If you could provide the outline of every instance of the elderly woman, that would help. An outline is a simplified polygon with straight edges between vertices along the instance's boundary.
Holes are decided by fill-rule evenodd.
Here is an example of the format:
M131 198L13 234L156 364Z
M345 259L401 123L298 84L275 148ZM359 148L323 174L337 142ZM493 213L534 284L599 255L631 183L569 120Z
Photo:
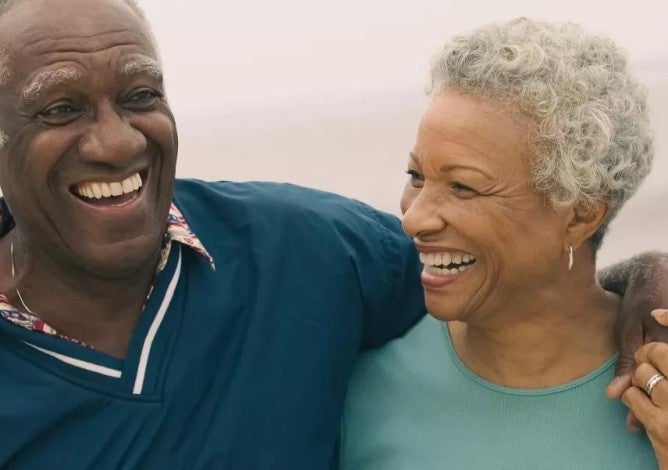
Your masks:
M432 100L421 121L416 142L408 163L409 180L402 201L404 230L413 237L425 269L421 276L430 315L401 339L364 357L352 377L343 429L342 464L344 469L604 469L656 468L657 462L646 435L627 433L624 426L625 406L605 398L604 387L613 378L616 355L613 327L621 299L603 290L596 280L595 260L608 224L649 172L653 150L644 92L627 70L625 58L610 40L584 33L579 27L520 20L486 26L447 45L432 70Z

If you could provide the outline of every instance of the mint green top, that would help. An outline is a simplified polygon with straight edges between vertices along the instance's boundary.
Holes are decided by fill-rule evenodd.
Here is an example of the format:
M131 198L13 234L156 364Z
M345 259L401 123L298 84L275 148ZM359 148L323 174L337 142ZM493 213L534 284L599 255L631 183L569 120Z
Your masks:
M630 470L657 469L657 464L650 443L644 434L629 434L625 428L626 409L620 402L607 400L603 391L614 375L615 356L585 377L560 386L542 389L516 389L496 385L474 374L459 360L443 323L428 315L404 337L393 341L383 348L363 355L354 372L350 384L343 423L341 455L342 470L521 469L542 469Z

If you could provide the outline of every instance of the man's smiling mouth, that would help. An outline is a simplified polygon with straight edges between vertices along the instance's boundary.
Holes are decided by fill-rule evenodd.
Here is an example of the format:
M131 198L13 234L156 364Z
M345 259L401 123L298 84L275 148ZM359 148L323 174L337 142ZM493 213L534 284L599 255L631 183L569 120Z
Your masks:
M93 205L117 205L126 203L136 198L139 194L143 185L144 178L139 172L134 174L120 181L102 182L89 181L76 184L69 189L74 195L84 202Z

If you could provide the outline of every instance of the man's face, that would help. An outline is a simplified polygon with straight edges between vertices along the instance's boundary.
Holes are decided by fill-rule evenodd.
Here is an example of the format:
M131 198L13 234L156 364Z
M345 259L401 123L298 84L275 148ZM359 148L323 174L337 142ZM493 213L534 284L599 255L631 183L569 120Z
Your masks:
M0 19L0 44L8 51L10 78L0 92L0 125L9 136L8 144L0 151L0 185L16 220L18 230L34 253L48 254L52 259L97 276L113 278L127 275L154 261L160 246L172 194L177 150L177 136L174 120L165 98L156 52L146 27L131 9L120 0L28 0L19 4Z

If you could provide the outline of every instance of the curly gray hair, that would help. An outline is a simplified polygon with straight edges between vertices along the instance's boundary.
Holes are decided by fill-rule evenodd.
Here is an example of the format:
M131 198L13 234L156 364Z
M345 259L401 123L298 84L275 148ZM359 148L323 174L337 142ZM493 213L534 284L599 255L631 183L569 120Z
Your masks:
M532 177L535 188L545 194L554 208L573 206L588 207L597 202L605 202L609 208L607 218L591 240L595 250L599 248L608 225L625 201L630 198L650 171L653 155L653 139L646 102L646 91L629 73L624 55L612 41L606 38L585 33L579 26L570 23L556 24L520 18L507 22L486 25L467 35L458 36L445 46L432 67L430 93L451 89L513 107L528 115L533 121L530 138L534 152Z
M0 87L3 87L10 76L11 72L8 66L8 56L7 51L0 49ZM144 13L139 5L137 0L121 0L129 6L146 25L151 35L152 35L150 27ZM14 6L22 1L28 1L26 0L0 0L0 17ZM2 149L9 139L7 135L0 127L0 149Z

